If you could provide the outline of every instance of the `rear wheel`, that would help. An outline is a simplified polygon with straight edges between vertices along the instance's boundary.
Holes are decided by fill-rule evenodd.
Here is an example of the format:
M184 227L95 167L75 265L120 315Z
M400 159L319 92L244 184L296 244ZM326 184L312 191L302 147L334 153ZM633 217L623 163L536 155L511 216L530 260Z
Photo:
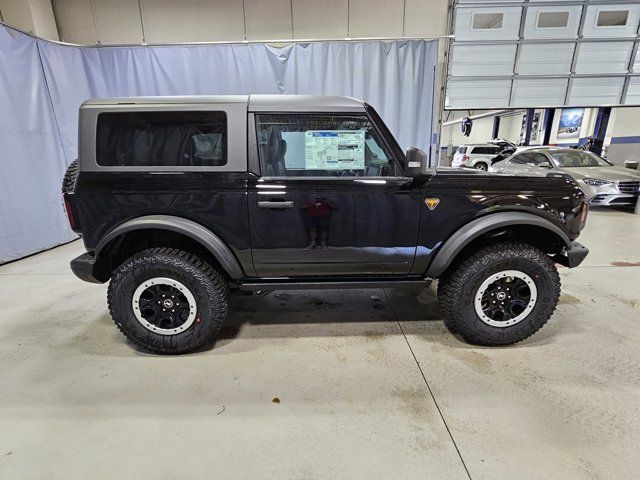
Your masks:
M481 162L474 164L474 168L479 170L486 171L488 170L488 165L485 163Z
M108 304L113 320L124 335L138 345L157 353L176 354L189 352L213 341L227 314L227 285L221 275L205 262L195 256L180 250L165 248L155 248L142 251L127 260L116 269L108 289Z
M527 244L509 242L495 245L482 249L448 272L440 280L438 295L446 325L452 331L459 334L469 343L494 346L512 344L527 338L540 329L550 318L558 302L560 291L560 279L553 261L543 252Z

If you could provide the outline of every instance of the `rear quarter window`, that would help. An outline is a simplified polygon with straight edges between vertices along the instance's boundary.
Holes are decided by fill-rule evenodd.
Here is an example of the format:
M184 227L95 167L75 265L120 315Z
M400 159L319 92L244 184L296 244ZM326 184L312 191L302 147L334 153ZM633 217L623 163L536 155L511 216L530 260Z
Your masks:
M473 154L478 154L478 155L491 153L490 151L490 147L484 147L480 146L482 147L474 147L472 151Z
M227 162L227 119L224 111L135 111L133 112L106 112L98 114L96 138L96 163L101 166L161 167L224 166Z

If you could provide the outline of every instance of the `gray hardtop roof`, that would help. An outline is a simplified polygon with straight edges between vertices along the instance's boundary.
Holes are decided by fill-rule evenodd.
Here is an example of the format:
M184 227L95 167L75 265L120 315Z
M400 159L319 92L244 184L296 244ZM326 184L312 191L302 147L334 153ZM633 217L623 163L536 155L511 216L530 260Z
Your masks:
M121 105L159 105L192 104L218 104L241 103L247 104L249 111L254 112L364 112L364 102L355 98L343 96L299 95L269 94L257 94L255 95L165 96L128 97L113 98L91 99L84 102L80 108Z

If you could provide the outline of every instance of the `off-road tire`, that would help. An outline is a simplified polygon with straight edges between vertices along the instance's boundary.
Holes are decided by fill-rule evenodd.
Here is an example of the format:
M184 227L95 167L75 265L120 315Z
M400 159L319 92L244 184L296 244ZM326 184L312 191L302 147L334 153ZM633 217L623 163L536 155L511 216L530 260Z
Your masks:
M68 193L73 191L75 186L76 179L79 169L78 159L76 159L68 166L63 178L62 189L62 193Z
M228 287L223 277L207 263L196 256L178 249L164 248L153 248L142 251L128 259L115 270L108 288L107 301L112 318L120 331L138 346L156 353L167 354L178 354L190 352L213 342L226 317L228 308L227 303ZM153 332L141 324L134 314L132 302L134 292L144 281L155 277L166 277L176 280L187 287L196 300L197 312L195 322L187 329L174 335L164 335Z
M467 343L489 346L499 346L512 344L523 340L534 334L549 320L557 305L560 294L560 278L554 263L547 254L528 244L516 242L504 242L481 249L447 272L440 278L438 288L438 297L445 324L449 330L461 336ZM474 297L482 282L490 276L504 270L518 270L527 274L534 281L537 291L537 301L528 315L518 323L505 327L492 326L484 322L477 314L474 305Z

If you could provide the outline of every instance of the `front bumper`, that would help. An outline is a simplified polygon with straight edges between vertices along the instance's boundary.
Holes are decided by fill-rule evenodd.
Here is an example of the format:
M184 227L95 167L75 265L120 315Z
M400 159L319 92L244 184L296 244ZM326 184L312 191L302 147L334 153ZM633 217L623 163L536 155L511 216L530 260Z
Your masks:
M589 252L588 248L577 242L572 242L570 247L566 247L561 253L555 255L553 259L555 262L560 264L569 268L573 268L580 265Z
M81 280L92 283L103 283L107 280L101 280L102 276L97 273L95 257L90 253L87 252L74 259L70 262L70 266L73 273Z

